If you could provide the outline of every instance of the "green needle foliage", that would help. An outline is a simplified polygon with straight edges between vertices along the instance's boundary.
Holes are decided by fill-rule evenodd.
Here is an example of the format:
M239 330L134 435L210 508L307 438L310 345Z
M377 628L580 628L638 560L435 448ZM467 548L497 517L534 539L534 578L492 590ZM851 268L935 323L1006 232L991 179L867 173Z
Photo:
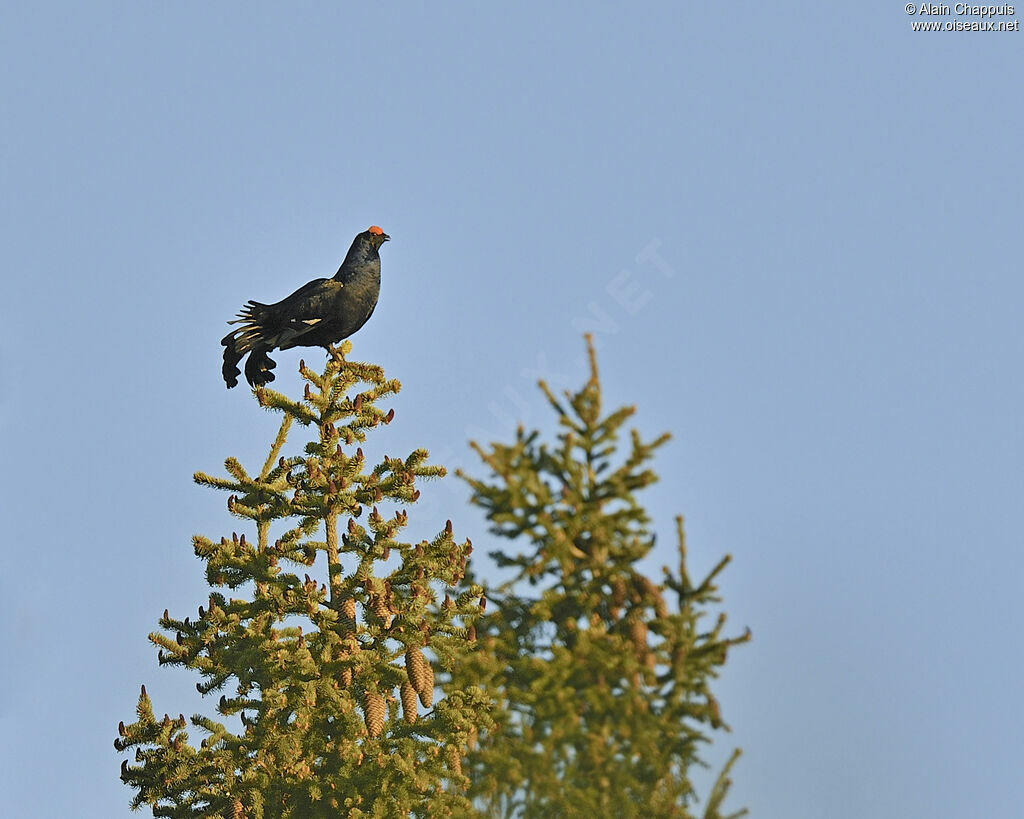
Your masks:
M724 614L707 628L701 625L718 599L714 581L730 560L726 555L706 577L694 583L687 571L682 519L677 520L679 567L657 583L640 573L638 563L655 546L649 518L635 494L658 479L646 465L668 434L646 443L634 429L623 448L619 436L635 408L627 406L602 417L601 392L593 346L587 337L591 374L584 388L560 401L542 381L540 386L558 416L560 430L554 447L540 441L539 432L519 429L513 444L473 445L491 473L485 481L461 475L471 485L473 502L483 508L495 534L527 545L525 553L492 552L499 565L514 570L514 578L488 594L489 612L475 624L481 647L461 667L465 679L483 684L497 701L496 730L486 733L470 757L473 798L488 816L559 817L691 817L696 800L690 774L709 729L726 728L709 684L725 661L729 647L746 641L750 636L723 637ZM719 819L737 749L704 804L705 819Z
M118 751L135 750L134 764L122 762L122 780L136 790L132 809L149 806L157 817L415 817L472 815L462 763L471 735L491 725L483 692L476 684L452 685L450 666L465 654L482 607L481 588L464 581L471 543L455 541L450 520L434 538L414 544L398 540L418 495L416 479L443 476L443 467L428 465L425 449L369 466L359 446L369 432L393 419L376 404L401 388L378 367L344 360L351 344L332 350L322 374L299 366L307 386L301 402L266 388L255 391L260 405L283 416L265 464L254 474L231 457L225 462L226 478L196 473L197 483L230 493L228 508L248 532L217 540L194 536L194 553L205 562L211 593L195 618L164 614L150 640L159 650L159 663L198 671L202 695L219 695L216 712L232 724L204 715L157 718L143 686L134 723L119 725ZM298 453L287 454L288 435L296 423L314 433ZM188 722L204 736L198 747L189 743ZM435 703L435 682L445 695ZM377 503L394 507L385 515Z

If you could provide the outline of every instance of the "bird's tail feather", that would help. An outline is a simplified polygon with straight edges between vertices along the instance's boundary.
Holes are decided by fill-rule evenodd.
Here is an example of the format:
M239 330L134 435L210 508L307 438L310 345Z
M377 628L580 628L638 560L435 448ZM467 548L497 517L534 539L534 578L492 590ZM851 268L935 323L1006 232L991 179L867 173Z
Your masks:
M236 319L228 321L229 325L242 324L239 328L231 331L221 342L224 346L234 345L239 355L243 355L255 347L263 334L262 319L262 309L265 305L250 300L239 312Z
M270 371L278 365L268 356L266 349L257 349L252 351L245 365L245 373L248 383L254 387L262 386L275 380L275 375Z
M241 373L237 366L243 355L238 353L233 343L225 343L225 348L223 356L222 374L229 390L238 384L237 378ZM230 337L224 341L231 341Z
M237 367L241 359L250 354L245 366L246 380L254 387L268 383L274 379L274 375L270 372L277 364L267 355L268 349L263 343L264 329L261 325L263 303L249 301L238 314L238 318L228 322L230 324L241 324L242 326L228 333L220 342L224 347L222 373L228 388L236 387L238 376L242 373Z

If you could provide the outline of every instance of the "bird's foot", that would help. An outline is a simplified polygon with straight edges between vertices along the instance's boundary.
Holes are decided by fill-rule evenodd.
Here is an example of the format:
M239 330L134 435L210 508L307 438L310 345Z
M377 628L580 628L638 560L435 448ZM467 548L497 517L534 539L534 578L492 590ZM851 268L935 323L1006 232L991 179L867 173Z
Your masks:
M339 362L345 362L345 356L352 350L352 345L350 341L345 340L335 346L331 345L324 345L329 357Z

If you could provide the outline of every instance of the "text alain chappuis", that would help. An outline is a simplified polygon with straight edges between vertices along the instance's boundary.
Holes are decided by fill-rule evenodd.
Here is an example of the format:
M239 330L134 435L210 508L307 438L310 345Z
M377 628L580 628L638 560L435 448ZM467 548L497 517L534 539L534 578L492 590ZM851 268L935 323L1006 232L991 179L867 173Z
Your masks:
M965 3L941 4L924 3L917 5L909 2L905 8L908 15L929 16L947 16L954 15L981 18L1003 16L1011 16L1015 14L1015 7L1009 4L995 5L973 5Z

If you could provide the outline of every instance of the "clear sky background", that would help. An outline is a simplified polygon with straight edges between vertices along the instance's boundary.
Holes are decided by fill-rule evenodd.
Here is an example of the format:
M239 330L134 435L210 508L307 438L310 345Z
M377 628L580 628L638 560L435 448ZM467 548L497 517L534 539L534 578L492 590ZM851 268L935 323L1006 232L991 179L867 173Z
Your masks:
M685 513L694 574L733 554L721 587L733 634L751 627L754 642L733 652L717 690L733 733L720 735L707 757L716 766L741 745L730 804L773 819L1015 816L1024 802L1021 632L1024 297L1021 257L1024 33L913 33L902 2L869 3L517 4L7 3L0 19L2 310L3 570L0 576L0 788L5 816L126 818L131 792L120 783L112 740L146 682L160 713L200 710L193 674L160 668L146 638L165 606L184 615L208 596L189 537L237 529L219 494L192 484L193 470L218 471L225 456L260 459L276 427L243 388L225 391L219 361L224 324L248 297L273 302L311 278L333 273L356 233L375 223L387 230L380 304L352 352L403 381L394 421L377 444L394 455L425 445L447 466L476 469L466 439L509 439L517 421L551 428L536 378L573 388L584 382L582 330L595 332L608 407L635 402L644 434L675 433L654 464L663 481L645 495L662 537L649 568L673 563L672 515ZM424 486L423 510L409 517L432 533L448 518L485 553L493 541L455 478ZM295 351L277 355L280 388L297 387Z

